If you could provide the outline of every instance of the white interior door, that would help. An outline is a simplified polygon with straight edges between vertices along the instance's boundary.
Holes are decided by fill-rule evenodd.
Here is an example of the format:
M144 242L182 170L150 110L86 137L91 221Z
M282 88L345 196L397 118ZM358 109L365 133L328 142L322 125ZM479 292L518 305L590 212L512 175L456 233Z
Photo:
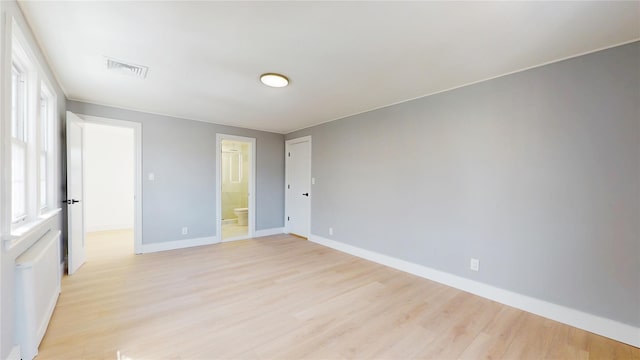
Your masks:
M286 167L287 177L286 200L286 226L287 232L307 238L310 232L310 199L311 195L310 190L311 181L310 138L301 139L291 140L287 142L287 158Z
M67 156L67 190L68 230L68 271L69 275L75 273L84 263L86 259L84 221L83 155L83 120L73 113L67 112L66 124Z

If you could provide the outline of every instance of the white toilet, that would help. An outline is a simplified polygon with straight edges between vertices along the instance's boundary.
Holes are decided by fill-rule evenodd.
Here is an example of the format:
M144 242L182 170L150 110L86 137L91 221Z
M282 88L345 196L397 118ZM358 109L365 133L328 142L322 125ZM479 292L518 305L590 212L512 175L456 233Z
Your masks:
M234 212L237 218L237 225L243 226L247 226L248 224L248 208L236 208L235 207Z

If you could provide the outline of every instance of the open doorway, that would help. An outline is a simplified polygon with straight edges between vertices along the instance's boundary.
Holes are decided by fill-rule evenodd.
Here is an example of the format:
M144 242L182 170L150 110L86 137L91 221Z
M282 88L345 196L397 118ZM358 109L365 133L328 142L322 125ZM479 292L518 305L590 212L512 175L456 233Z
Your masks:
M97 205L102 213L118 211L120 207L116 204L96 202L96 192L100 193L113 190L106 190L114 182L106 179L115 176L124 179L125 183L133 182L133 194L123 200L123 203L133 202L133 252L137 254L142 253L142 189L141 174L142 152L141 148L142 140L141 124L139 123L85 115L78 115L67 110L66 126L67 154L67 202L68 239L67 256L68 274L72 275L84 264L87 258L87 228L85 219L87 204ZM115 144L119 148L124 148L133 155L133 175L127 180L118 170L113 168L106 175L98 176L98 181L93 181L89 186L99 190L89 190L89 200L85 198L87 194L87 186L84 181L87 174L86 164L91 168L95 165L99 169L104 168L106 163L104 159L106 157L118 164L118 160L113 154ZM91 129L87 140L87 128L95 124L128 129L133 132L133 146L118 144L119 142L106 141L99 136L98 138L91 136ZM89 227L90 232L98 232L110 229L116 230L124 223L126 228L131 225L129 221L121 222L112 222L110 228L104 226L109 223L103 221L101 225L99 222L90 222ZM103 241L100 245L104 245L108 249L119 248L125 251L127 242L123 240L125 245L121 247L112 247ZM97 150L89 150L89 156L85 148L87 144L96 146ZM106 254L94 246L92 252L96 254ZM94 171L88 170L92 176ZM127 250L126 255L132 255Z
M135 254L134 238L135 218L135 163L134 128L116 126L87 121L84 126L84 168L85 236L87 261L92 262L107 261Z
M254 163L255 139L242 137L218 134L217 141L218 205L218 233L221 241L228 241L244 239L252 237L254 232L255 206L254 196L255 182L255 167Z

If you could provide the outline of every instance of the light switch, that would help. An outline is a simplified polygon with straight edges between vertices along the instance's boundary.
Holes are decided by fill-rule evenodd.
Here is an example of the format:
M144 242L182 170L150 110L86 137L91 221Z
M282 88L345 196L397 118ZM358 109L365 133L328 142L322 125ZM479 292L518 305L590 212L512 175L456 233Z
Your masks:
M316 184L315 183L315 179L316 178L312 177L311 182L312 185Z
M153 173L149 173L148 176L149 181L154 181L155 179L155 174Z

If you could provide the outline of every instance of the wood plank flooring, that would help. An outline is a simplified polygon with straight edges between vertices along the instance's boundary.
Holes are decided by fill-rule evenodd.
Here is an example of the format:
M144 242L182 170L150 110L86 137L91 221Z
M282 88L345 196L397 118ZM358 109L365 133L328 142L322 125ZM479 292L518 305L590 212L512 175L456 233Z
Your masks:
M292 236L282 235L137 256L118 244L131 245L130 232L107 232L90 237L88 262L74 275L63 279L63 290L37 359L167 359L333 359L348 358L371 359L498 359L640 359L639 349L518 310L436 283L339 252Z

